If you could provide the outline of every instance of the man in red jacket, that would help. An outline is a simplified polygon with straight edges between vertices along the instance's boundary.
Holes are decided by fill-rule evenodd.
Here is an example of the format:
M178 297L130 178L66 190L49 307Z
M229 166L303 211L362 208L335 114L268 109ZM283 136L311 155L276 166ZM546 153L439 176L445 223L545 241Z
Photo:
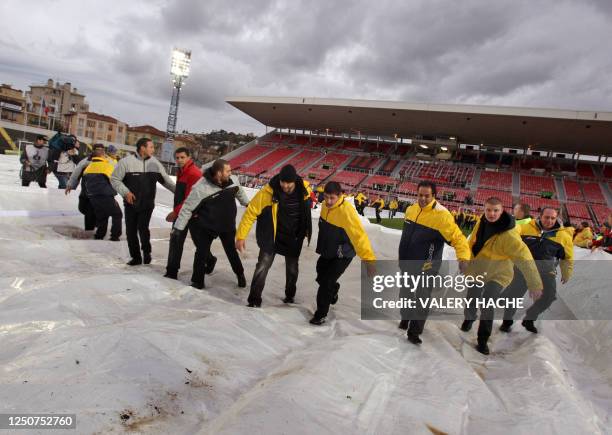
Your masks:
M195 164L190 155L190 151L186 148L182 147L175 150L175 160L179 169L177 173L176 187L174 199L174 209L166 216L166 221L171 222L175 222L180 212L182 206L191 191L193 186L202 178L202 172ZM184 243L186 237L187 231L181 231L182 237L174 243L170 243L169 250L168 259L165 277L177 279L178 272L182 256ZM205 273L210 274L214 269L217 259L211 253L206 259ZM199 254L196 249L194 261L198 261Z

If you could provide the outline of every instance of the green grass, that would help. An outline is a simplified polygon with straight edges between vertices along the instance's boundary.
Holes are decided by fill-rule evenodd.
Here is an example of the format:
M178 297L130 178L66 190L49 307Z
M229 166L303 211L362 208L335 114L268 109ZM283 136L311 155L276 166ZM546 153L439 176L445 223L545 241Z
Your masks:
M403 227L404 218L393 218L392 219L386 218L382 218L381 222L380 226L381 225L388 228L397 229L401 230ZM376 223L376 219L375 218L371 218L369 219L371 223Z
M395 218L391 219L387 218L382 218L380 225L389 228L401 230L403 229L403 225L404 219L402 218ZM468 237L470 233L466 228L460 228L466 237ZM369 218L371 223L376 223L376 218Z

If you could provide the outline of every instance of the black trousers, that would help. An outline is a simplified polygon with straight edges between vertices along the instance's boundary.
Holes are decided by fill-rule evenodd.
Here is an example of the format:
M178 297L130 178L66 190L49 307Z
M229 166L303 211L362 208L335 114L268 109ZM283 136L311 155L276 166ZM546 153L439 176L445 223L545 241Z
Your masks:
M247 302L259 305L262 301L262 293L265 285L265 281L269 270L273 263L276 253L268 253L260 250L256 266L251 283L250 291ZM285 256L286 272L285 296L289 298L294 298L296 293L296 286L299 270L298 265L299 257L291 257Z
M95 197L91 197L90 201L94 211L96 220L96 228L95 239L102 239L106 236L109 216L112 220L111 229L111 238L120 238L122 231L122 219L123 215L119 206L114 197L108 196L99 196Z
M494 281L490 281L485 283L483 288L472 286L468 289L467 296L468 299L483 298L487 300L491 298L495 299L499 298L503 288L500 284ZM478 332L478 337L479 341L483 340L486 342L491 335L494 317L494 308L482 308L481 311ZM474 301L469 308L464 308L464 315L466 320L476 320L477 312L477 308Z
M84 215L84 226L86 231L90 231L95 229L96 225L96 215L93 207L88 197L84 195L80 195L79 198L78 208L80 212Z
M526 320L537 320L537 317L550 307L556 298L556 274L553 269L552 271L540 271L540 275L543 285L543 289L542 296L537 300L526 310L525 317ZM513 281L503 292L501 297L506 298L522 298L527 291L527 285L523 275L519 270L515 268ZM506 308L504 311L504 320L512 320L517 310L516 308Z
M362 204L356 204L356 209L358 213L359 214L363 216L364 214L364 205Z
M381 221L380 209L378 208L375 209L376 218L376 222L378 223L382 222Z
M194 257L193 269L191 282L204 286L205 268L206 264L211 258L210 247L213 241L218 237L220 238L223 248L230 263L232 269L235 274L239 275L244 273L244 269L237 251L235 247L235 228L231 231L218 233L192 224L190 227L192 237L196 246L196 253Z
M316 280L319 285L316 299L317 303L317 309L315 313L315 317L320 318L326 317L329 311L330 304L337 295L338 288L337 281L347 268L352 261L352 257L338 258L327 258L319 257L316 266L317 277Z
M45 166L36 171L27 171L24 169L22 169L22 187L28 187L32 181L36 181L41 188L46 188L47 171Z
M175 236L171 236L170 240L168 258L166 270L170 272L178 273L181 263L184 245L187 235L187 228L196 247L196 251L194 255L194 264L199 264L202 260L200 251L197 248L196 238L192 229L193 224L189 223L185 231L178 231ZM205 264L214 259L217 259L211 253L204 259Z
M428 286L427 277L430 276L437 276L439 273L423 273L423 278L425 281L414 291L410 288L404 287L400 287L399 298L406 298L416 300L415 308L403 308L400 310L402 320L409 320L408 334L417 336L422 334L429 312L429 306L422 307L421 300L426 298L430 298L433 288L432 286ZM402 268L402 272L408 273L412 275L419 275L423 272L421 268L412 270Z
M141 259L141 249L144 254L150 254L151 252L150 236L149 225L153 209L137 210L132 206L126 204L125 209L126 234L130 256L134 259Z

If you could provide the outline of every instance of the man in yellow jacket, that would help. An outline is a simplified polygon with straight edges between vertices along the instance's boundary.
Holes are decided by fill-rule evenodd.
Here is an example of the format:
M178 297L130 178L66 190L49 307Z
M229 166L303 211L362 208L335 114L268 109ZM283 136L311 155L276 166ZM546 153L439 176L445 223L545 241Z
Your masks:
M114 160L108 159L106 156L103 148L95 148L92 154L92 159L83 172L82 183L90 203L95 213L96 223L97 228L94 238L99 240L104 239L107 231L109 217L112 217L111 234L110 241L119 241L122 231L122 212L117 202L114 198L117 193L112 186L110 182L110 178L115 168Z
M476 299L481 298L485 301L491 300L498 300L501 293L511 282L513 278L513 264L519 269L524 277L533 300L539 299L542 293L542 282L532 255L527 246L522 240L516 227L514 217L504 211L501 200L494 196L486 200L484 215L478 220L469 240L473 258L467 268L466 275L480 277L484 283L484 287L473 286L468 289L467 298L471 303L469 307L464 310L465 319L460 329L466 332L470 331L475 320L477 312ZM494 308L486 305L481 311L478 333L478 343L476 348L481 354L489 355L488 340L491 335L494 315Z
M293 303L296 292L296 285L298 277L298 263L304 239L310 240L312 229L311 214L308 202L309 194L307 187L292 165L286 165L250 201L238 227L236 235L236 250L244 251L246 244L245 240L253 224L257 221L256 232L257 243L260 250L257 263L252 280L248 300L248 307L260 307L262 302L262 294L268 272L277 253L285 257L286 269L285 303Z
M538 332L534 322L541 313L548 309L556 298L556 267L559 262L561 273L561 283L566 284L573 274L573 247L571 231L566 227L562 226L558 219L558 211L550 206L542 209L540 217L518 227L522 240L528 247L533 257L537 262L538 269L543 285L542 297L536 300L527 310L522 325L533 334ZM513 280L503 293L502 297L513 299L522 298L527 290L527 285L523 276L520 272L515 272ZM513 322L512 318L516 312L516 308L505 307L504 320L500 328L502 332L510 332Z
M574 245L583 248L590 248L592 244L593 237L593 233L590 227L588 222L582 222L580 226L580 230L576 232L574 238L574 242L573 240Z
M394 198L390 201L389 206L389 218L394 218L395 215L397 211L399 205L397 200Z
M355 205L355 207L358 213L359 214L363 216L364 214L364 208L367 201L366 197L362 192L358 192L354 199Z
M380 212L384 209L385 203L383 198L379 197L378 199L374 201L371 205L375 209L376 217L376 223L380 223L381 221L381 217Z
M319 222L319 228L316 251L320 255L316 266L317 276L316 280L319 284L317 295L317 309L309 323L316 325L324 323L329 310L329 306L337 302L340 285L337 281L357 254L366 264L369 276L374 275L374 263L376 259L368 237L355 210L342 194L341 184L331 181L325 185L323 205Z
M448 243L455 249L461 270L464 271L471 256L467 240L455 222L450 212L436 200L437 189L435 184L429 181L421 181L417 187L417 202L406 209L405 218L399 249L400 270L415 276L423 273L429 275L438 275L441 264L444 245ZM409 341L414 344L422 343L421 337L428 314L428 309L421 307L416 309L403 309L399 328L407 330L407 336ZM413 292L405 287L401 287L400 298L414 297L418 300L430 297L432 288L424 285Z

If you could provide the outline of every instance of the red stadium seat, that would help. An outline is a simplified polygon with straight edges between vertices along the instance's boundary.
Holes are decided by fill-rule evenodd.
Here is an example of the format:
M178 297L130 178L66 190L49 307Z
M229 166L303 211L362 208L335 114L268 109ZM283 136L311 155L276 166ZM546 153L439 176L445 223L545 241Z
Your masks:
M585 163L579 163L577 169L576 168L576 173L578 177L590 178L594 178L595 176L591 164Z
M569 216L584 219L590 219L589 212L586 203L580 202L569 202L565 204Z
M345 154L332 152L327 154L322 161L317 164L316 167L311 168L306 171L305 170L299 171L300 175L309 180L315 182L320 182L336 171L338 167L347 161L352 156Z
M261 145L257 145L252 148L241 153L237 156L229 160L230 165L234 169L239 169L240 166L251 161L272 150L272 148L265 146Z
M478 189L475 196L474 201L477 204L484 204L486 200L490 197L496 197L500 199L502 203L505 208L511 208L513 205L513 198L511 193L503 191L492 190L488 189Z
M559 209L561 205L558 200L543 198L532 196L525 195L520 198L520 201L526 204L530 207L534 215L541 207L551 207Z
M579 183L575 181L568 180L564 180L564 185L567 199L572 200L583 201L584 199Z
M482 171L480 176L479 187L490 188L498 190L511 191L512 187L513 177L511 172L506 172Z
M340 145L340 148L345 150L362 151L365 144L365 142L359 143L359 141L349 140L347 141L346 141Z
M554 182L553 178L547 177L538 176L521 174L520 179L520 188L521 194L539 194L542 192L549 192L556 193Z
M399 160L397 160L389 159L385 164L378 172L378 173L382 173L384 175L390 175L395 169L399 163Z
M464 203L466 198L470 193L470 191L466 189L462 189L452 188L443 186L438 188L438 198L444 198L445 194L449 193L454 194L453 202ZM446 201L451 201L450 199Z
M403 182L398 186L397 191L400 193L408 195L416 196L417 190L417 184L412 182Z
M295 148L280 148L270 153L264 157L258 160L254 163L247 166L243 166L240 170L240 172L246 175L256 176L260 174L277 165L281 161L285 159L290 155L296 152Z
M606 221L607 217L611 212L612 214L612 209L611 209L604 205L600 204L590 204L591 208L600 225L602 225Z
M299 173L306 167L314 161L318 159L323 155L320 151L302 150L299 154L290 159L286 164L290 164L295 167L297 172ZM275 175L279 172L281 168L276 168L276 169L266 172L266 174L271 176Z
M584 192L585 197L587 201L592 202L605 204L606 202L603 194L598 183L583 183L582 187Z
M359 184L368 174L343 170L334 174L331 178L332 182L333 181L339 182L342 186L346 188L348 186L353 187Z

